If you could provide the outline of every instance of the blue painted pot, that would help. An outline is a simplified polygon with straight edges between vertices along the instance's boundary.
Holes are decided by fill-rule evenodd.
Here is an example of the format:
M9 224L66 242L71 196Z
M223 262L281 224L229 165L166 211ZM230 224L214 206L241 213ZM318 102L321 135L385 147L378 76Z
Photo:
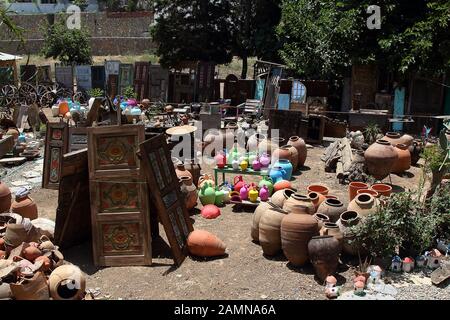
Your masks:
M293 167L292 163L288 160L284 159L280 159L279 161L274 164L274 167L282 167L285 172L283 175L283 179L289 181L291 180L293 172Z
M269 175L272 180L274 183L274 184L280 181L284 180L284 176L286 173L286 171L280 166L273 166L270 171Z

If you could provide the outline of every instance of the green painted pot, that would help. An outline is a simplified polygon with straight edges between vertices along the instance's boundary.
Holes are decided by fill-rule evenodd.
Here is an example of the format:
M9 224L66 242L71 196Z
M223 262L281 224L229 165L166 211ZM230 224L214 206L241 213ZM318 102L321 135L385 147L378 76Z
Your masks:
M216 192L215 190L210 183L205 183L202 187L199 194L199 198L203 206L204 205L214 204L216 199Z

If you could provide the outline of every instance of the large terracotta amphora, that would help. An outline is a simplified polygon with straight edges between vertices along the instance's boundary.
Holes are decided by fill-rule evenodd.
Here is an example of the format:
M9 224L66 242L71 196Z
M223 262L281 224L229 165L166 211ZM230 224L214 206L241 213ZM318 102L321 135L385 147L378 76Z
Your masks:
M259 229L259 241L263 250L264 254L268 256L273 256L277 254L281 251L281 227L282 219L286 216L287 212L281 209L274 206L264 212L260 220Z
M296 148L298 153L298 166L300 167L304 166L305 163L307 158L307 149L306 144L304 140L297 136L292 136L289 140L288 144Z
M391 170L398 158L398 154L394 147L391 144L391 143L385 140L378 140L373 144L365 151L364 155L368 172L371 175L378 180L382 180L390 174Z
M211 233L203 230L196 230L191 232L188 238L187 243L188 249L190 254L195 256L204 257L211 257L220 256L224 255L226 250L226 246L218 237Z

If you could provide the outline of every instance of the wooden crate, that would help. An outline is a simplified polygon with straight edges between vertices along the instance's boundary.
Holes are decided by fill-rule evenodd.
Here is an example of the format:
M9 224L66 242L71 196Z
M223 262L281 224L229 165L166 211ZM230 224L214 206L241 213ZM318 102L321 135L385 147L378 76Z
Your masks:
M90 188L92 230L94 263L98 266L117 266L148 265L152 264L150 225L147 184L141 168L141 163L136 153L139 149L139 144L144 141L144 126L136 125L126 125L124 126L115 126L88 128L88 153Z
M47 125L46 138L43 173L42 188L58 190L61 177L61 165L63 156L68 150L68 126L65 122L53 123L49 122Z

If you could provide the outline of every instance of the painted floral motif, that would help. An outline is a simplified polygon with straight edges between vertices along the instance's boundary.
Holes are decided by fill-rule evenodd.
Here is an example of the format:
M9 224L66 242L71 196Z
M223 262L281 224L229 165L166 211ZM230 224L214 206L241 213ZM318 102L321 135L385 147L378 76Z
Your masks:
M111 225L107 224L103 225L104 245L104 251L105 253L117 251L139 251L141 246L140 242L139 233L139 224L133 223L134 224L129 224Z
M49 178L50 182L57 183L59 182L60 164L60 148L53 148L51 149L50 168L50 174Z
M100 196L101 202L100 207L101 213L106 211L111 212L127 210L138 210L140 207L138 188L138 183L113 183L103 182L99 184L100 190Z
M136 156L134 151L136 148L136 136L123 136L121 137L102 137L98 139L98 163L100 166L109 165L121 165L136 166Z
M55 140L61 140L62 138L62 130L60 129L53 129L52 132L52 139Z

